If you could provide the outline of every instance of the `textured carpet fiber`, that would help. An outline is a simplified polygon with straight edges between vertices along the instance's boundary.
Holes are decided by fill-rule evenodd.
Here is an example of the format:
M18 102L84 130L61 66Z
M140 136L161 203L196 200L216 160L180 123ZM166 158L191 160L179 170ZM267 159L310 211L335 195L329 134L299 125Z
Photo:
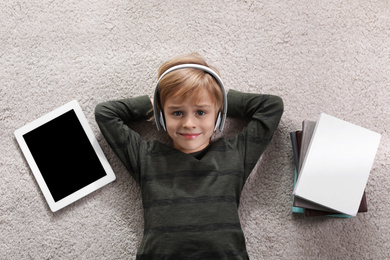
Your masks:
M0 6L0 259L133 259L143 234L143 214L138 187L109 148L96 125L93 113L95 105L101 101L153 93L158 66L164 61L177 55L197 51L219 69L227 89L280 95L285 101L285 112L272 142L253 172L244 189L240 207L240 215L251 259L390 259L390 179L389 175L390 151L389 129L390 125L390 14L388 1L246 1L242 0L158 1L139 0L23 1L3 1ZM351 219L339 219L322 217L307 218L291 213L291 196L293 181L293 159L288 132L300 129L303 119L316 120L321 111L370 129L383 135L366 189L368 202L368 212ZM78 100L117 176L117 180L83 199L56 213L50 211L13 135L13 131L73 99ZM148 123L134 126L148 138L158 138L158 133ZM242 126L242 122L228 120L225 135L235 134Z

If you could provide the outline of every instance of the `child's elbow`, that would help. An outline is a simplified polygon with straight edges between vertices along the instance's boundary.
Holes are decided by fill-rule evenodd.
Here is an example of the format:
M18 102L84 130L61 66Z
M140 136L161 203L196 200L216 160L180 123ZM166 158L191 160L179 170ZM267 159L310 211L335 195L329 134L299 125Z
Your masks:
M95 106L94 115L95 115L95 119L97 122L102 121L103 121L103 119L107 117L109 110L107 107L107 103L105 102L101 103L100 103Z
M95 116L95 117L101 114L103 110L103 103L100 103L96 105L95 108L94 112Z
M278 112L283 113L284 109L284 104L283 99L279 96L273 96L274 102L274 104L275 110L280 111Z

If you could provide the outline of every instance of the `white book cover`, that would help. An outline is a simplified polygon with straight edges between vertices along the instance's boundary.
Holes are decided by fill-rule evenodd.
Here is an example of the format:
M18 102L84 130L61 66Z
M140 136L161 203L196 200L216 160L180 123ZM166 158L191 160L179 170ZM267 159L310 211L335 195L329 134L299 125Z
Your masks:
M347 215L356 216L375 157L380 141L381 135L375 132L323 113L319 117L305 158L293 193L294 195Z

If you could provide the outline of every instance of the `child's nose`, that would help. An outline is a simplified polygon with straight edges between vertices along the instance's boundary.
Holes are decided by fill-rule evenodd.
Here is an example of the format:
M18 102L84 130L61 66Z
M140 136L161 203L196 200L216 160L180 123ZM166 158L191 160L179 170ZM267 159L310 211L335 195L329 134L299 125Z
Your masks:
M189 115L189 116L184 117L183 127L186 128L195 128L196 126L196 119L192 116Z

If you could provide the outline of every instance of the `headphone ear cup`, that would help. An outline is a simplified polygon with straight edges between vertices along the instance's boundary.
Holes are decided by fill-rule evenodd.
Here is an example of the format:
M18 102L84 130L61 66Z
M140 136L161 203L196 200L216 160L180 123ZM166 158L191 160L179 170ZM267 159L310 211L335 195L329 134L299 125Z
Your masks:
M217 117L215 125L214 132L216 131L219 126L221 122L221 113L219 110Z
M166 132L167 130L166 131L165 120L164 115L162 110L160 110L159 122L164 131Z

